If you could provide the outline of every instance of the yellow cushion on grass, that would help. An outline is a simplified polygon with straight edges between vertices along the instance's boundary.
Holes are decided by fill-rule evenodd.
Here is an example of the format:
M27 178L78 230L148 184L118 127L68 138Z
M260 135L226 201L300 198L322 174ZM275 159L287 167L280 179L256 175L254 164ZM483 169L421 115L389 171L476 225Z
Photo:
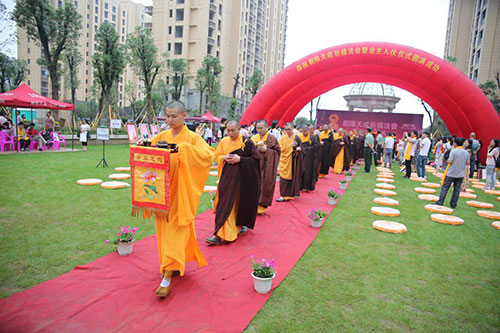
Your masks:
M490 203L483 202L477 201L466 201L466 204L469 206L477 208L490 209L494 208L494 205Z
M400 211L396 209L387 207L372 207L371 209L371 213L376 215L387 216L398 216L400 215Z
M373 199L373 201L374 203L383 205L388 206L398 206L399 204L399 202L397 200L389 198L383 197L377 197Z
M109 182L105 182L101 183L101 187L107 189L117 189L124 188L130 186L129 184L125 182L115 181L107 181Z
M500 196L500 190L486 190L484 191L486 194L490 194Z
M112 174L108 176L108 178L118 180L128 179L130 178L130 174Z
M429 194L433 194L436 193L436 190L428 188L422 187L416 187L414 190L419 193Z
M435 202L439 200L439 196L434 195L430 194L420 194L419 196L418 194L418 199L422 200L427 201Z
M77 180L77 184L82 185L89 186L94 185L98 185L102 183L102 180L100 179L79 179L81 180Z
M390 184L384 183L377 183L376 186L378 188L390 190L392 190L396 189L396 186Z
M424 206L424 209L428 211L437 213L448 214L448 215L453 213L453 209L451 208L439 205L431 204L429 204Z
M394 183L394 180L390 178L376 178L377 183L378 182L393 183Z
M474 199L478 196L476 194L465 192L460 192L459 197L462 198L470 199Z
M488 211L480 210L476 212L479 216L491 219L500 219L500 212L492 211Z
M500 221L494 221L492 224L493 227L497 229L500 229Z
M131 168L129 167L115 167L114 170L118 172L130 172L131 170Z
M431 219L435 222L446 224L455 225L462 225L464 222L464 220L458 217L449 215L439 214L432 214L431 217Z
M406 226L400 223L396 222L381 220L377 220L372 223L372 227L377 230L385 232L394 233L405 233L407 230Z
M422 186L429 188L440 188L441 186L440 184L429 182L424 182L423 181Z
M389 190L379 189L374 189L374 193L379 195L390 196L396 196L397 193L393 191Z
M213 186L208 185L204 186L204 188L203 192L215 192L217 190L217 186Z

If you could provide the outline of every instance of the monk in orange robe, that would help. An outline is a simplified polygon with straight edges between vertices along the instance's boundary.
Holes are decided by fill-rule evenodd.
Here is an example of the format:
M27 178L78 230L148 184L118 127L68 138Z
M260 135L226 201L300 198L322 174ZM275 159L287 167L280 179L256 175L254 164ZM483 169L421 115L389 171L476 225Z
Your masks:
M186 115L183 103L173 102L166 109L166 121L170 129L162 132L152 138L151 145L156 145L161 141L176 145L175 149L170 156L170 210L167 216L163 217L155 216L160 269L163 278L155 294L160 297L165 297L169 294L171 286L170 281L174 272L184 275L186 262L195 261L201 267L208 265L198 246L195 231L194 220L199 201L211 167L214 156L214 150L197 134L189 130L183 122Z
M292 123L287 123L285 126L285 130L279 142L281 151L279 167L280 177L280 191L281 197L275 201L281 202L296 199L294 198L300 196L300 187L301 177L303 170L303 163L302 144L300 139L293 131L294 128Z
M240 231L245 232L248 228L253 229L255 223L260 193L260 173L259 158L256 148L251 139L242 136L237 121L231 120L226 126L227 137L223 138L217 147L215 154L215 160L218 165L218 172L220 178L214 203L215 217L215 230L213 236L205 239L211 245L220 245L225 241L231 242L236 240Z
M266 120L260 120L256 122L256 127L258 134L252 135L252 141L256 146L260 162L261 180L261 192L257 214L264 214L268 207L272 206L272 202L275 188L279 161L280 151L279 143L275 136L269 133Z
M349 149L349 141L346 134L343 129L339 129L337 133L335 134L333 139L332 154L332 158L331 165L335 173L340 174L344 171L349 170L350 167L349 154L347 153Z

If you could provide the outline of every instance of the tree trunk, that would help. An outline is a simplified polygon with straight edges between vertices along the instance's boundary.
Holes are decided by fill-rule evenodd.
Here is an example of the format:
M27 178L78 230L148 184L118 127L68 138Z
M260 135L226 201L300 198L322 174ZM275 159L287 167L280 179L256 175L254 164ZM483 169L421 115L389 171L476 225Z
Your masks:
M76 123L77 113L75 105L76 103L76 90L74 87L71 91L72 97L72 103L74 107L73 112L72 122L70 122L73 129L74 127L75 129Z
M203 104L203 90L200 90L200 99L199 112L199 116L203 115L202 114Z
M48 67L49 74L51 87L51 98L55 100L59 100L59 82L57 72L57 68ZM55 121L59 121L59 110L53 110L52 113L53 117Z

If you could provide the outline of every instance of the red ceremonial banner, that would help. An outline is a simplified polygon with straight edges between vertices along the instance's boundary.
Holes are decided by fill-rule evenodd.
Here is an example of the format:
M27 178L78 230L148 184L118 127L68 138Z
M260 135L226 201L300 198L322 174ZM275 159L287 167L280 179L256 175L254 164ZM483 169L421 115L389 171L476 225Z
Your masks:
M148 217L153 213L168 213L169 209L169 194L170 190L169 177L169 163L170 151L157 148L132 146L130 150L131 181L132 197L133 215L137 215L138 211L143 211Z
M317 109L317 124L321 126L328 123L332 129L337 129L342 128L347 131L356 130L365 130L368 126L373 130L380 130L384 136L387 132L396 133L397 138L401 138L404 132L410 132L413 130L422 131L422 127L423 115L419 114L392 113L376 112L346 111Z

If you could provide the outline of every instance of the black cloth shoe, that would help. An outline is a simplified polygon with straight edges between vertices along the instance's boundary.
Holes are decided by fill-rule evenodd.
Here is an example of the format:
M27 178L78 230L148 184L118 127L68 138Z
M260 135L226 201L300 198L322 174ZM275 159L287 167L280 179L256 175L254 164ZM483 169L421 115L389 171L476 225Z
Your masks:
M205 240L208 244L213 245L221 245L222 243L222 241L220 237L214 235L214 236L205 239Z
M244 226L242 226L239 232L239 233L244 234L242 233L247 233L248 231L248 227Z

